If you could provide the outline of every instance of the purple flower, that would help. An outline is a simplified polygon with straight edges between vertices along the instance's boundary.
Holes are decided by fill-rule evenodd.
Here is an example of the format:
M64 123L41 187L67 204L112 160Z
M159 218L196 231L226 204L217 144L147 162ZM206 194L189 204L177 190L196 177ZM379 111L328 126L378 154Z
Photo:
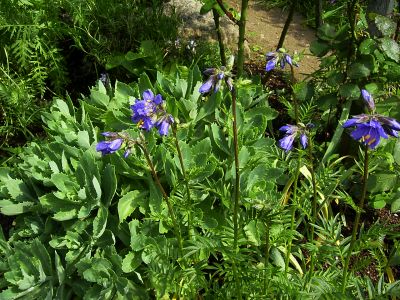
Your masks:
M225 72L225 67L221 67L220 69L214 68L210 68L206 69L203 73L208 76L209 76L208 80L199 88L199 92L202 94L207 94L211 92L213 90L215 94L219 89L220 89L222 80L224 79L227 74ZM228 86L230 89L232 88L229 84Z
M172 123L174 123L174 118L170 115L166 114L157 122L156 127L158 128L160 136L164 136L168 135L169 128Z
M133 112L132 121L138 124L139 127L144 129L148 131L155 125L157 118L157 114L164 101L159 93L155 96L151 90L147 90L143 92L143 100L137 99L135 103L131 107Z
M291 56L287 53L285 49L281 48L274 52L268 52L266 55L267 64L266 65L266 70L267 72L272 70L279 64L282 70L285 67L286 63L292 66L294 66L298 67L298 64L294 61L293 61Z
M375 149L379 143L381 138L388 139L389 135L391 136L398 137L398 131L400 131L400 124L397 120L377 114L368 115L366 114L360 114L362 115L357 115L350 119L345 122L342 126L345 128L351 127L355 127L351 134L352 138L359 141L371 149Z
M307 130L312 127L309 123L306 127L302 126L300 127L293 125L288 125L290 124L283 126L278 130L285 132L285 136L281 139L279 141L279 146L287 152L291 150L293 147L293 143L295 139L298 135L300 135L299 139L301 144L304 150L307 147L308 143Z
M363 98L366 103L366 104L368 108L371 112L375 110L375 105L374 101L372 97L368 92L367 90L363 89L362 88L361 93Z
M96 147L96 151L102 152L102 155L113 153L120 149L124 140L121 138L117 138L109 141L102 141L98 143Z

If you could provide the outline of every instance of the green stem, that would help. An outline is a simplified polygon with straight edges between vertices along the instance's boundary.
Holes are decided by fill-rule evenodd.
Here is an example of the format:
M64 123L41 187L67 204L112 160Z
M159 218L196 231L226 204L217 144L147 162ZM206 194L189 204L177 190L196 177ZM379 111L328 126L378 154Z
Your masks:
M189 206L188 221L188 225L189 240L192 235L191 228L191 211L193 203L192 202L189 185L189 181L187 175L186 170L184 165L182 152L177 138L177 130L176 126L173 126L172 130L174 138L175 144L178 154L178 156L182 172L184 179L186 190L186 194Z
M316 182L314 166L313 151L313 141L311 137L309 139L309 151L310 169L312 184L313 191L312 208L312 220L313 224L311 226L311 238L310 239L312 243L314 240L314 226L312 226L316 224L317 220L317 195ZM309 280L311 280L314 269L315 260L315 256L313 252L311 254L311 259L309 276Z
M240 181L239 158L238 133L237 126L237 119L236 108L237 96L235 87L232 87L231 93L232 97L233 132L234 153L235 167L235 174L234 197L233 217L234 229L234 243L233 247L236 254L239 250L238 245L238 211L240 195ZM241 291L240 284L238 276L236 269L236 265L235 261L233 262L234 268L234 274L237 292L241 300ZM229 86L226 78L226 85Z
M238 49L237 70L237 75L239 78L242 77L243 73L244 63L244 44L245 38L246 20L247 16L248 0L242 0L241 9L241 15L239 23L239 30Z
M297 194L297 189L298 179L300 171L301 161L301 152L300 152L298 157L298 161L296 170L294 175L293 190L293 196L291 206L291 221L290 230L291 232L290 237L288 243L288 247L286 255L285 266L285 273L287 277L290 258L291 251L292 247L293 235L295 219L296 208Z
M212 10L213 14L214 22L218 40L219 45L219 49L221 61L221 65L223 66L227 66L226 65L225 47L224 44L222 38L221 30L219 21L220 17L217 10L214 7Z
M299 107L297 99L295 95L293 95L293 101L294 109L295 121L297 125L299 121ZM296 78L294 73L294 69L293 65L290 65L291 72L291 76L292 86L294 86L296 82Z
M267 269L269 257L269 247L270 229L270 222L269 217L266 222L266 233L265 240L266 244L265 253L265 259L264 266L265 270L264 279L264 290L266 293L267 289Z
M351 240L350 245L343 269L342 294L344 293L346 288L347 279L349 262L352 255L352 251L353 251L357 236L359 223L361 214L363 209L366 196L367 189L368 169L369 158L368 155L368 145L366 145L364 152L364 165L363 172L362 189L362 193L358 209L357 209L352 232L352 236Z
M180 255L182 254L183 246L181 232L180 227L178 224L172 205L167 194L160 181L156 171L153 163L152 162L150 155L145 143L144 136L140 135L141 139L141 143L138 144L139 146L142 150L144 154L146 160L150 168L152 176L159 189L160 190L167 205L169 214L172 220L176 236L177 236Z

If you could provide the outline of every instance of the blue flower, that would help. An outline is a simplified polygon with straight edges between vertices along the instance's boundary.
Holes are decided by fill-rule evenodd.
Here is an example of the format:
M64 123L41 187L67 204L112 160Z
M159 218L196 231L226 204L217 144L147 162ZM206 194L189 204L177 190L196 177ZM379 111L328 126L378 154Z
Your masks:
M209 76L208 80L199 88L199 92L202 94L207 94L211 92L212 91L217 92L220 88L222 80L226 77L225 71L225 67L221 67L220 69L214 68L210 68L206 69L203 73ZM232 89L231 85L229 85L229 88Z
M368 92L367 90L363 89L362 88L361 93L363 98L368 108L371 112L375 110L375 105L374 101L372 97Z
M109 141L102 141L98 143L96 147L96 151L98 151L102 153L102 155L113 153L120 149L124 140L121 138L117 138Z
M352 138L366 145L371 149L375 149L380 142L380 138L388 139L389 135L391 136L398 137L398 131L400 131L400 124L397 120L377 114L368 115L366 114L360 114L362 115L357 115L350 119L346 121L343 125L344 128L355 127L351 134Z
M286 63L292 66L294 66L298 67L298 64L294 61L293 61L291 56L288 54L284 48L281 48L274 52L268 52L266 55L267 64L266 65L266 70L267 72L272 70L279 64L282 70L284 68L286 64Z
M143 92L143 100L137 99L135 103L131 107L133 112L132 121L138 124L139 127L144 129L148 131L154 126L157 120L157 115L159 108L163 103L162 95L158 94L155 96L151 90L147 90Z
M168 135L169 128L172 123L174 123L174 119L171 115L167 114L166 114L157 121L156 126L158 128L160 136L164 136Z
M314 127L309 124L305 127L304 126L300 127L293 125L288 125L290 124L283 126L278 130L285 132L285 136L281 139L279 141L279 146L287 152L291 150L293 147L293 143L296 137L299 135L300 144L301 144L304 150L307 146L308 144L307 129Z

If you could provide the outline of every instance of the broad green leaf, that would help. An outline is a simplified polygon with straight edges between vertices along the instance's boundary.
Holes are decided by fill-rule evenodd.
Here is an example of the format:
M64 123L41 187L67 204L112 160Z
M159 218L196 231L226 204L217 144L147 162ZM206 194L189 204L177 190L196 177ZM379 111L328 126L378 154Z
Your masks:
M368 177L367 186L368 191L373 192L382 192L387 191L393 188L396 184L398 180L398 179L395 173L386 173L382 172L380 173L376 173L372 174Z
M339 88L339 94L343 97L350 99L358 99L360 96L361 92L357 84L347 83L342 85Z
M261 239L259 230L260 226L259 221L255 220L251 220L248 224L244 226L244 231L249 242L257 246L260 246L261 244Z
M97 215L93 221L93 237L94 239L98 239L104 232L106 228L108 215L108 209L101 205L98 210L97 213Z
M389 37L387 36L391 36L395 33L396 29L396 23L389 18L381 15L376 15L375 20L374 20L377 27L381 32L383 35L384 36Z
M385 37L380 39L381 44L380 45L381 48L385 53L388 57L392 59L398 63L400 60L400 48L398 43L392 39L387 37Z
M124 258L122 264L122 270L124 273L128 273L132 272L138 267L139 267L142 262L141 256L136 252L129 252Z
M311 43L310 48L311 53L319 57L321 57L327 54L331 48L331 46L327 43L320 41L316 40Z
M391 205L391 211L392 213L396 213L400 212L400 197L399 197L393 201Z
M138 206L144 202L143 198L147 197L147 192L141 192L137 190L134 190L129 192L119 199L118 204L118 214L120 223L122 223L127 217L131 215Z
M367 77L371 74L371 70L364 64L360 63L353 63L350 67L348 73L349 78L354 79L358 79L362 78Z
M117 188L117 178L115 172L115 166L110 164L107 164L103 170L102 183L103 198L102 199L103 204L108 208L111 204Z
M57 274L57 277L59 285L61 285L64 283L65 277L65 270L63 266L60 258L57 252L58 251L54 251L55 255L55 266Z

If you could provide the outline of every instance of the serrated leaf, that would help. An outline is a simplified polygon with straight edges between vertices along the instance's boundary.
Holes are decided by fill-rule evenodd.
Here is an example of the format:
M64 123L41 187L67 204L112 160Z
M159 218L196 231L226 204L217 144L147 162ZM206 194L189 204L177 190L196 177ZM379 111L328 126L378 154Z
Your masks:
M392 59L398 63L400 59L400 48L398 43L392 39L387 37L385 37L380 39L380 46L387 56Z
M353 63L350 67L348 73L349 78L354 79L358 79L362 78L367 77L371 74L371 70L364 64L360 63Z
M396 23L389 18L381 15L376 15L375 20L374 20L377 27L383 35L384 36L391 36L395 33L396 29Z
M372 174L368 177L367 186L367 190L371 192L384 192L389 190L393 188L396 184L398 180L398 179L395 173L386 173L382 172L380 173L376 173Z
M344 97L350 99L358 99L360 96L361 92L357 84L347 83L342 85L339 88L339 94Z
M98 210L97 215L93 221L93 238L96 239L97 239L102 236L106 228L108 215L108 209L103 206L100 206Z
M261 242L259 230L259 225L257 220L251 220L248 224L244 226L244 230L246 234L246 236L249 242L257 246L261 246Z
M86 131L78 131L77 140L79 146L85 149L91 148L90 147L90 142L89 133Z
M120 223L121 223L129 216L134 212L134 210L144 202L143 198L147 197L147 192L141 192L137 190L134 190L129 192L119 199L118 204L118 214Z
M139 267L142 262L141 256L137 253L133 252L129 252L124 258L122 264L122 270L124 273L128 273L132 272L138 267Z
M310 49L311 53L319 57L321 57L327 54L331 48L331 46L327 43L321 41L315 40L310 45Z
M103 199L103 204L107 207L109 207L115 194L117 187L117 178L115 172L115 166L110 164L107 164L103 170L102 185L103 196L102 201Z

